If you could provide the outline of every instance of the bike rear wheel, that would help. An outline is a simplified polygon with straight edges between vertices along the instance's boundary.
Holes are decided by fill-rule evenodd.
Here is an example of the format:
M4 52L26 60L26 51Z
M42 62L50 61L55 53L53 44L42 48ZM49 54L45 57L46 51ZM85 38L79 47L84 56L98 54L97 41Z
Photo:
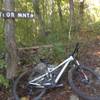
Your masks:
M36 76L41 74L41 73L34 71L36 72L31 72L34 70L28 70L24 72L15 80L13 88L14 99L17 100L21 100L21 98L26 97L24 98L28 98L28 100L40 100L41 96L45 93L46 90L43 88L38 88L32 87L32 86L28 84L28 80L29 82L30 78L33 78L33 80Z
M70 69L68 73L68 80L71 87L73 91L81 97L86 100L100 100L100 80L98 78L97 74L91 69L87 67L80 67L82 68L78 70L78 69L73 67L73 68ZM88 78L90 80L86 81L85 79L83 73L82 75L82 70Z

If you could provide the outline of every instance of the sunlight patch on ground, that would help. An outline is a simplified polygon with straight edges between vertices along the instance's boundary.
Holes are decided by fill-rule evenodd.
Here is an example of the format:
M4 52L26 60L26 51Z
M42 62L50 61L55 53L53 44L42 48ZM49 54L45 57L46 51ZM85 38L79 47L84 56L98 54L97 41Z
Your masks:
M97 38L98 39L100 40L100 35L98 35Z
M93 54L100 57L100 51L98 51Z

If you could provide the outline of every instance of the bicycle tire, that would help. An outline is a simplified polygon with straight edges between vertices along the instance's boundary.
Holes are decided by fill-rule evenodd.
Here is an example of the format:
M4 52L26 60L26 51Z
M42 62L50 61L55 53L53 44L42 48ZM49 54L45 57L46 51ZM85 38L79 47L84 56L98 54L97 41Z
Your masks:
M100 100L100 80L99 83L99 88L98 86L99 90L99 95L97 96L86 95L88 94L84 92L79 89L80 87L75 85L74 81L75 82L76 81L72 78L76 76L74 76L75 74L73 73L76 73L77 69L76 71L76 67L75 69L74 67L70 69L68 73L68 80L69 84L74 92L80 97L84 99L85 100ZM86 70L90 73L98 80L98 76L93 70L88 67L80 67L84 70ZM78 75L77 74L77 76L78 76Z
M17 88L20 81L23 77L26 77L24 76L28 73L31 74L32 72L32 75L36 73L34 72L33 74L32 70L28 70L24 72L15 80L13 87L13 90L14 100L20 100L21 97L18 95L21 93L18 93ZM41 95L43 95L46 91L46 89L41 89L40 93L36 96L29 100L41 100Z

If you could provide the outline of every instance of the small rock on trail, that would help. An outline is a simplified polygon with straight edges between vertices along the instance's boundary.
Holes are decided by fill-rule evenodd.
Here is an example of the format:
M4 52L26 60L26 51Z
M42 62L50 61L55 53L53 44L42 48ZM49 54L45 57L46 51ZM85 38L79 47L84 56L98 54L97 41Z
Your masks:
M73 94L70 96L70 100L79 100L79 97Z

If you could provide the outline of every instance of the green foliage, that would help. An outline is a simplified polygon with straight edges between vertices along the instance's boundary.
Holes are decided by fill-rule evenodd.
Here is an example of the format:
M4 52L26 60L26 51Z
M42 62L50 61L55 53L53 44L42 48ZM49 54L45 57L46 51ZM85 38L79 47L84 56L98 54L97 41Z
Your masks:
M1 85L7 88L9 87L9 80L7 80L1 73L0 75L0 85Z
M0 59L0 69L6 68L7 67L5 61L2 59Z
M64 45L62 44L57 44L59 45L54 45L53 52L53 57L55 62L61 62L66 56L67 58L67 56Z
M96 34L100 35L100 21L95 23L92 25L93 32Z
M39 55L43 56L47 56L46 54L50 55L55 58L59 60L60 60L65 57L65 48L63 47L64 43L66 46L69 42L68 38L70 23L70 17L69 4L69 0L37 0L39 1L38 4L34 5L32 2L32 0L15 0L15 11L18 12L32 12L34 15L34 19L15 19L16 29L16 39L18 47L24 47L28 46L28 47L36 45L54 44L54 49L50 51L48 50L44 50L44 47L40 52L44 53ZM71 38L73 42L71 43L73 43L78 39L76 38L80 38L78 32L82 30L88 31L92 31L94 36L95 33L96 34L100 34L100 8L99 6L91 8L91 2L87 0L85 1L84 8L83 20L81 21L80 22L79 9L79 2L78 0L74 0L74 24L71 31ZM5 51L5 47L4 28L4 20L0 18L0 52ZM38 12L40 12L42 19L44 23L45 33L45 35L42 34L41 30L41 26L36 14L35 15L35 10ZM5 68L5 64L2 59L1 61L0 59L0 66L1 68ZM60 4L61 10L62 16L61 16L60 17L59 12L58 1ZM0 3L0 10L2 10L3 4L3 0L1 0ZM50 52L50 54L47 53ZM60 18L62 17L62 19Z
M69 21L70 17L69 12L69 1L63 0L61 0L60 4L62 13L62 23L61 21L58 10L57 1L59 0L51 1L43 0L38 2L38 4L34 5L33 5L32 1L28 0L16 0L15 4L16 10L17 11L27 11L35 13L34 9L39 10L41 10L37 12L40 12L43 20L45 24L44 25L46 33L50 34L49 35L45 37L43 36L41 36L41 31L40 33L41 27L39 21L35 15L36 18L32 20L31 18L30 20L24 19L17 19L16 22L16 34L18 46L31 46L39 44L47 44L57 42L61 42L65 40L65 43L68 38L68 34L70 25ZM96 8L94 7L92 11L90 10L87 9L87 8L89 5L86 0L84 10L84 19L85 20L81 21L81 27L80 29L87 29L85 30L93 29L96 33L96 29L98 32L99 27L95 27L95 23L97 25L93 19L94 14L92 17L91 11L95 12L95 16L99 16L98 15L99 8L97 6ZM79 2L76 0L74 2L74 14L75 24L71 31L71 32L79 31L80 21L79 10ZM40 9L36 9L37 7L38 5ZM92 20L92 25L90 25L91 23ZM72 33L70 34L74 35ZM99 17L94 17L97 18ZM49 33L48 31L49 29ZM96 28L93 28L94 27Z
M4 59L4 53L1 53L0 56L0 71L1 69L0 73L1 71L0 76L0 87L1 85L4 86L6 88L10 87L9 86L9 82L5 77L4 72L6 68L7 67L5 62Z
M4 36L3 32L4 34L4 22L1 18L0 20L0 52L4 51L5 49L5 45Z

